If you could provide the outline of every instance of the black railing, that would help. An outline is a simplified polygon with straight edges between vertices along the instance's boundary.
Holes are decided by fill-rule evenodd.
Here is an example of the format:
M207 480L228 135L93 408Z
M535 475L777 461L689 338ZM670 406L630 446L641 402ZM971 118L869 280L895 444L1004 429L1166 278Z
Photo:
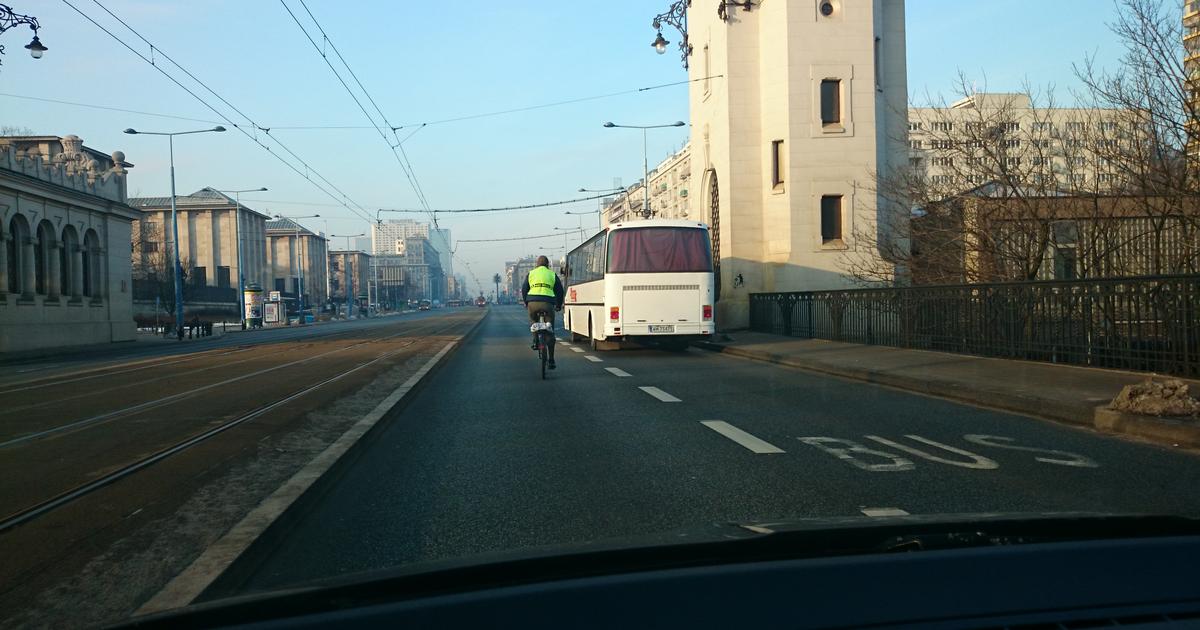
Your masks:
M1098 280L1052 281L750 294L750 330L800 337L997 357L1154 372L1200 377L1200 275L1183 275Z
M232 287L196 286L184 284L184 304L192 302L237 304L237 289ZM133 299L139 301L154 301L157 296L165 302L173 302L173 285L170 281L162 282L151 280L133 279L132 284Z

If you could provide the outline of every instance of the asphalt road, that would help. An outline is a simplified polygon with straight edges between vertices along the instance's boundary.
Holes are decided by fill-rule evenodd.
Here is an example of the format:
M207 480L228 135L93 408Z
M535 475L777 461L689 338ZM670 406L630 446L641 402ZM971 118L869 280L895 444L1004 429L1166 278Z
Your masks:
M761 522L789 518L997 512L1155 512L1200 514L1200 458L1195 454L1103 435L1035 419L696 350L679 353L640 349L593 353L580 344L558 347L558 369L546 383L539 379L535 354L529 349L524 311L495 306L488 318L366 450L281 534L261 539L207 596L265 589L349 573L486 553L693 529L717 522Z

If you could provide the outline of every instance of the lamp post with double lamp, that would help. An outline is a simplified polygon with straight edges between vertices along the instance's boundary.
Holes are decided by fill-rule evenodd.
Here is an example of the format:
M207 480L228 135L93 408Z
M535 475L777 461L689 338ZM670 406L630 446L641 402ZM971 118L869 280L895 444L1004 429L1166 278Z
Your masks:
M217 192L235 194L235 239L238 273L238 293L237 300L239 304L239 318L242 331L246 329L244 293L245 293L245 278L242 251L242 240L240 226L240 194L244 192L264 192L269 190L265 187L240 190L222 190Z
M611 122L606 122L602 125L606 128L624 128L639 129L643 131L644 167L644 175L642 183L643 191L643 206L642 213L645 218L650 218L651 214L649 203L648 158L647 139L647 130L659 128L680 127L685 126L684 121L676 121L675 123L658 125L622 125Z
M300 244L300 229L301 227L297 221L298 219L319 218L319 214L289 217L277 214L274 218L281 219L286 219L291 221L295 227L294 232L294 240L293 249L295 256L298 275L297 290L298 318L298 325L305 325L305 320L303 292L303 263L301 259Z
M174 258L174 279L177 339L181 341L183 337L183 322L184 312L182 278L182 269L179 251L179 236L176 201L175 170L173 158L173 136L213 132L223 132L227 130L222 126L217 126L209 129L178 132L156 132L138 131L132 128L125 128L124 133L134 135L146 135L167 136L169 140L170 182L172 226L172 254Z
M350 254L349 239L353 237L363 237L366 233L360 233L349 235L335 235L329 234L330 238L346 238L346 245L343 251L343 271L346 277L346 294L347 318L352 317L353 282L353 276L350 270ZM368 304L370 299L368 286Z

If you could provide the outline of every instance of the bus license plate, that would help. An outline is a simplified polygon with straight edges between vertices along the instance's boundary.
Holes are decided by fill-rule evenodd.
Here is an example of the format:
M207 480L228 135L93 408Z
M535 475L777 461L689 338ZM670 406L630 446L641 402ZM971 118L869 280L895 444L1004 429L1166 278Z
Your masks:
M649 325L649 333L675 333L675 325Z

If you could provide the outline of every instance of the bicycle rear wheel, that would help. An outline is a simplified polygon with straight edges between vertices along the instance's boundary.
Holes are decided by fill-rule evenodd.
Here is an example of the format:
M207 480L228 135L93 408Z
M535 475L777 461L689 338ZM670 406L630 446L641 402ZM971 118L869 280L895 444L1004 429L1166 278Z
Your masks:
M546 332L539 332L539 352L541 371L541 376L544 381L547 377L548 349L545 337Z

